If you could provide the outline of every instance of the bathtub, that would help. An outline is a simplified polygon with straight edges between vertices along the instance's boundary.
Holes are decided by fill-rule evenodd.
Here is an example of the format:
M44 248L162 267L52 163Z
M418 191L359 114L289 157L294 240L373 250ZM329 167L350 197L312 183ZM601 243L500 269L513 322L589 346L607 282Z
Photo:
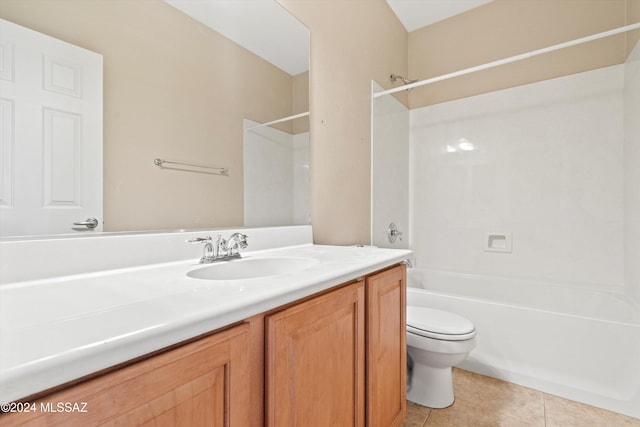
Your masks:
M473 321L477 329L477 346L459 367L468 370L630 416L640 418L640 305L623 295L577 285L538 282L530 280L455 273L413 268L408 271L407 304L441 309L460 314Z

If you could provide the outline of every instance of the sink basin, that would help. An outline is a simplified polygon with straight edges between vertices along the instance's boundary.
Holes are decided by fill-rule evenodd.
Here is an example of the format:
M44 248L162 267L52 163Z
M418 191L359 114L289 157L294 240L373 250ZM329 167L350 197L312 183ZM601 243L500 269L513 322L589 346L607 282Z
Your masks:
M251 258L228 261L224 261L195 269L187 273L189 277L208 280L236 280L267 277L290 273L302 270L318 264L318 260L312 258L292 257L281 257L277 258Z

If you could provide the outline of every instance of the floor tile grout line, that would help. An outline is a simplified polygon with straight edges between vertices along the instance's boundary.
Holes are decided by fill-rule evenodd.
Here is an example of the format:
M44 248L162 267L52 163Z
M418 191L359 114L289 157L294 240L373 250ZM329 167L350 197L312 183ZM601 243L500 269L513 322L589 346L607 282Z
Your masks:
M511 390L511 386L517 389L527 389L535 394L526 393L532 409L536 408L535 425L546 427L556 426L558 422L571 424L575 421L580 420L584 423L593 418L606 425L618 425L618 416L620 423L628 423L627 419L631 419L631 425L640 427L637 419L612 411L600 408L545 392L495 378L499 385L506 384L506 389ZM430 420L432 414L436 413L436 423L441 420L439 409L429 409L426 413L422 412L421 417L414 418L413 422L403 427L419 426L424 427L431 425ZM474 378L486 378L493 381L490 377L468 371L466 379L466 387L475 382ZM446 419L451 416L459 419L461 415L454 412L441 416ZM539 403L542 403L543 415L541 425L539 421ZM519 415L514 416L518 419L523 420ZM420 405L414 404L418 407L426 409ZM477 381L481 387L483 382ZM473 411L479 408L474 408L469 408ZM530 411L529 415L534 415ZM538 401L541 397L542 402ZM549 408L546 407L549 402Z

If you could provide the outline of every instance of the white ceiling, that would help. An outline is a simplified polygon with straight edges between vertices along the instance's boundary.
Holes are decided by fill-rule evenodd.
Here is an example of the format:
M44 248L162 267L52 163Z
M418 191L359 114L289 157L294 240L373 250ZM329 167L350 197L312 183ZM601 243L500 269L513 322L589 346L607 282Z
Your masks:
M198 21L206 25L290 74L294 76L309 69L309 32L307 28L274 0L164 0L169 4ZM492 0L385 0L409 32L487 3Z
M410 32L423 27L464 12L489 2L493 0L386 0L389 5L408 31Z
M256 54L291 75L296 75L309 69L309 32L307 28L274 0L164 0L169 4Z

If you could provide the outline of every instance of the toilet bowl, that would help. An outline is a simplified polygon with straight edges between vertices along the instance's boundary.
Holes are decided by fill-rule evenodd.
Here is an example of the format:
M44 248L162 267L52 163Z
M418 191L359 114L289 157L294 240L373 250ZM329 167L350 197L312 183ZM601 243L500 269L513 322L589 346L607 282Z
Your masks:
M422 307L407 306L407 341L407 351L412 363L410 377L407 382L410 386L407 392L407 399L415 403L432 408L442 408L450 406L454 401L454 396L452 378L452 366L458 364L463 361L475 346L475 339L476 331L472 322L466 318L450 312Z

